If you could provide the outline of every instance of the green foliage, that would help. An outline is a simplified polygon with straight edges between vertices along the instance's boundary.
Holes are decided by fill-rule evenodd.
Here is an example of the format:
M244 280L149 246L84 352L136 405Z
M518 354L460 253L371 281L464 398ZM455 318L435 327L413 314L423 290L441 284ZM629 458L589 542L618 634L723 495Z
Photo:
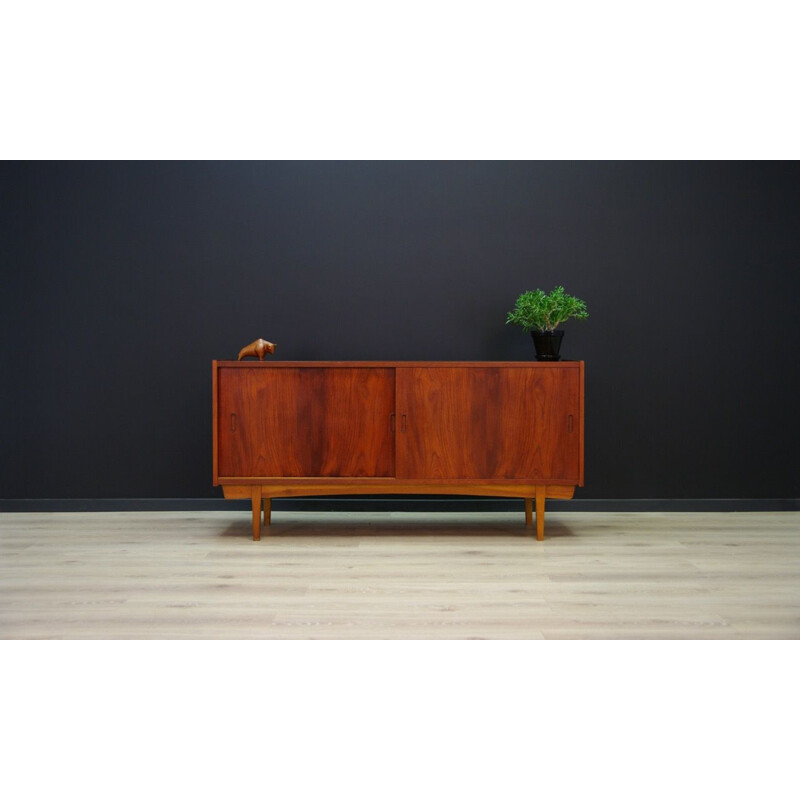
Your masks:
M549 295L539 289L521 294L517 299L515 309L507 314L506 324L513 323L521 326L526 332L534 330L551 331L555 329L559 323L563 322L570 318L583 319L589 317L584 301L570 295L566 294L563 286L558 286Z

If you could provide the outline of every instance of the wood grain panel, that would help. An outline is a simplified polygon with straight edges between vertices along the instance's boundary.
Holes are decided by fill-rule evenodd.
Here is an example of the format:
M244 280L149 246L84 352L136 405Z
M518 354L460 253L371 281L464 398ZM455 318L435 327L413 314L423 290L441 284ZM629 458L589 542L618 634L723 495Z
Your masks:
M563 480L578 483L580 479L580 440L582 428L580 401L580 370L574 369L494 366L490 367L398 367L397 372L398 418L401 422L397 437L398 478L437 479L525 479L541 483L551 480Z
M220 477L390 477L394 475L395 450L390 416L394 408L395 393L394 370L386 368L337 368L229 369L221 365L218 376L218 430L217 443Z
M351 479L331 480L282 478L271 479L269 483L247 484L222 484L224 497L228 499L248 499L252 497L253 486L259 486L263 498L348 495L391 494L431 494L521 498L535 498L537 486L532 484L496 481L491 483L476 481L420 481L393 479L382 482L375 478L372 483L367 479ZM546 498L553 499L571 499L574 494L574 486L549 484L542 487Z

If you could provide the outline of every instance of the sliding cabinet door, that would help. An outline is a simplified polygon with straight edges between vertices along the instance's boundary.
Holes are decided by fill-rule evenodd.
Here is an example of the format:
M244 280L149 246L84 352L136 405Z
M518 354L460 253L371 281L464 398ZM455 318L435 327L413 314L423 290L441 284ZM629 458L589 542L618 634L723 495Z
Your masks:
M395 400L394 368L332 367L271 368L267 367L220 367L218 375L218 460L220 477L394 477L395 451L392 414Z
M580 371L577 366L504 367L432 366L397 368L397 477L412 479L527 479L539 482L554 481L580 483Z

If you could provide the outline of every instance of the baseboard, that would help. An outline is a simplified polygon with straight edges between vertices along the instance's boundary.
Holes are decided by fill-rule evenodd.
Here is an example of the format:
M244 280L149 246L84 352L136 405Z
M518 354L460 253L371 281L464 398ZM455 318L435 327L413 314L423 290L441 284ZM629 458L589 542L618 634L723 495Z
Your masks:
M369 496L363 497L275 498L272 506L274 511L439 512L497 512L522 510L522 500L470 497ZM596 512L709 512L800 511L800 498L735 498L587 499L578 498L571 500L548 500L547 511ZM125 511L219 511L250 508L249 501L226 500L222 498L126 498L116 499L96 498L82 499L67 498L63 499L0 499L0 512L102 512Z

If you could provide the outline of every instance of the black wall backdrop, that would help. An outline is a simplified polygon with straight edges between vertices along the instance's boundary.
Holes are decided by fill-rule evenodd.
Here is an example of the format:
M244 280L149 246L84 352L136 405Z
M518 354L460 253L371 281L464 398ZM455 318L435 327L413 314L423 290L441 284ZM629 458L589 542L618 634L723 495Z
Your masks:
M188 162L7 162L1 165L2 375L0 379L1 498L214 498L222 494L211 486L211 359L235 358L240 347L259 336L277 342L280 359L523 360L533 357L531 337L503 322L520 291L561 285L587 302L590 318L565 324L564 358L586 360L586 485L575 497L593 499L672 498L800 498L800 358L800 169L797 163L647 162Z

